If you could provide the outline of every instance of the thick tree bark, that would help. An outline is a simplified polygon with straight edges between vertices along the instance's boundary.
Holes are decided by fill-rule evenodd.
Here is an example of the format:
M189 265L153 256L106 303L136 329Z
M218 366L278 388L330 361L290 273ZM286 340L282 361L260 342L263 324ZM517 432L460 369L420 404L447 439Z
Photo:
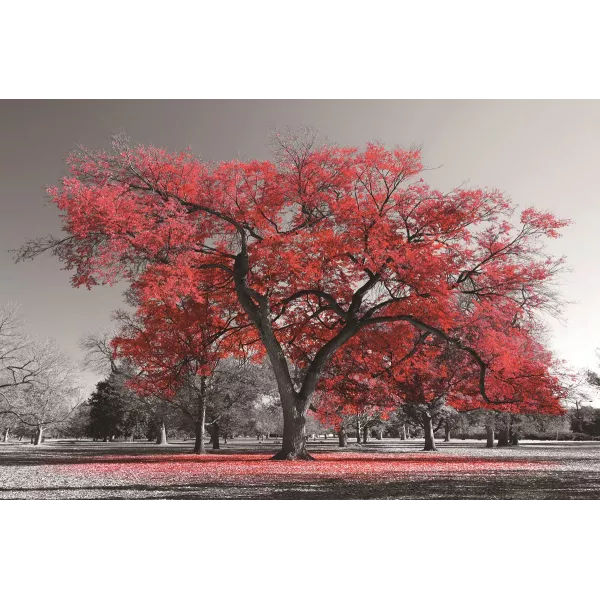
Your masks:
M6 427L4 432L3 439L4 442L8 442L9 437L10 429L9 427Z
M287 365L287 362L279 345L275 339L271 331L260 330L269 355L277 383L283 414L283 428L282 447L271 459L276 460L314 460L307 450L306 445L306 416L310 403L311 390L306 391L304 395L295 391Z
M377 439L379 440L383 440L383 431L384 430L380 429L378 430L377 431Z
M508 447L509 445L509 435L508 428L503 428L499 430L498 435L498 441L497 446L500 447Z
M423 417L423 423L425 435L425 442L424 451L436 451L437 449L435 443L433 428L433 419L430 413L426 411Z
M212 449L220 449L220 435L218 422L214 422L211 431L211 435Z
M490 425L486 425L486 436L487 440L486 445L487 448L493 448L494 446L494 430L492 426Z
M511 436L511 444L514 446L518 446L519 444L519 439L518 432L513 430Z
M450 425L447 419L445 419L444 429L445 433L444 440L445 442L449 442L451 439L451 434Z
M166 428L164 421L160 421L157 425L157 435L156 444L161 445L168 445L167 437Z
M365 425L363 428L362 436L363 438L363 443L366 444L368 443L369 435L369 428Z
M302 405L292 394L291 397L284 397L280 390L280 395L282 403L284 420L284 425L282 445L281 450L271 459L278 460L315 460L308 452L306 448L306 434L305 430L306 420L306 412L308 408L308 402L305 408Z
M34 441L34 445L37 446L42 444L43 434L43 426L38 426L38 427L35 434Z
M344 425L341 425L338 429L338 433L339 447L346 447L347 445L347 434Z
M405 424L403 424L400 432L401 438L401 440L407 440L407 429Z

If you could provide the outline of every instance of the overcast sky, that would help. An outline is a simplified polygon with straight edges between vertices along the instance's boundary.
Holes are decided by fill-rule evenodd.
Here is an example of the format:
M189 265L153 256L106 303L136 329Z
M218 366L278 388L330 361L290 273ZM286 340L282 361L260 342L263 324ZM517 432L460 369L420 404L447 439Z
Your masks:
M77 143L91 148L106 147L111 133L123 129L134 141L178 150L189 146L206 159L268 158L267 137L275 129L309 126L336 143L355 146L374 140L393 145L421 144L426 166L441 167L426 174L426 181L446 191L468 179L469 185L499 188L523 208L532 205L575 221L550 247L555 254L565 254L573 271L563 278L563 296L574 303L565 310L564 322L552 321L554 351L576 367L596 367L595 347L600 346L600 279L597 264L600 257L600 237L598 233L599 199L597 169L600 162L600 102L591 101L144 101L0 101L0 305L11 302L21 303L31 334L55 338L77 361L82 357L77 345L81 335L110 326L110 313L121 305L121 288L72 289L57 260L47 256L16 266L7 250L18 247L30 237L61 233L57 210L46 204L45 189L65 174L64 159ZM98 377L86 374L87 383Z

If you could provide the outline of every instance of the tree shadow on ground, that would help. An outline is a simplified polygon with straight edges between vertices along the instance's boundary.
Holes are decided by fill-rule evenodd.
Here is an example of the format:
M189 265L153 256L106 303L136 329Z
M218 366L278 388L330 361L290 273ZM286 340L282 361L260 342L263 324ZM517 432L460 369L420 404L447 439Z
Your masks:
M492 476L446 477L427 479L361 483L327 479L314 482L288 482L284 484L270 485L264 483L237 485L214 483L190 484L148 485L143 484L83 486L0 487L0 495L18 498L27 497L42 499L54 499L60 497L71 497L87 499L122 499L134 497L138 499L265 499L282 500L313 499L317 500L336 499L569 499L600 499L600 481L596 478L582 477L571 473L560 476L543 474L524 478L516 476L496 477Z

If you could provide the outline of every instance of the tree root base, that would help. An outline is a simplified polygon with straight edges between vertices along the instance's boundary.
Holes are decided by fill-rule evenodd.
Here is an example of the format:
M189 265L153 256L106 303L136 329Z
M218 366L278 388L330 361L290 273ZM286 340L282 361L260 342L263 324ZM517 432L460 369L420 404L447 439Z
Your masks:
M300 461L312 461L317 460L306 451L299 453L281 450L276 455L272 456L270 460L277 460Z

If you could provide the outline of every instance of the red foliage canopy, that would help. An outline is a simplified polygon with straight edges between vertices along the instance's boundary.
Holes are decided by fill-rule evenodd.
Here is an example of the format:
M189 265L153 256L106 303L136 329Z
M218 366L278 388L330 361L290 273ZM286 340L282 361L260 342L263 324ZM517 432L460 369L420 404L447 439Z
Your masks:
M140 394L172 397L190 378L211 376L222 356L238 352L248 328L238 314L219 304L218 294L198 293L188 296L182 296L170 285L162 286L160 280L153 280L149 286L144 278L134 286L136 311L134 315L120 311L116 316L121 325L121 332L111 341L116 356L131 360L139 369L138 374L128 382ZM229 340L235 334L233 345Z
M322 420L334 426L345 416L364 411L385 415L398 408L400 404L409 403L436 410L448 406L463 411L492 408L501 412L559 414L563 411L560 402L566 393L558 374L558 365L551 355L528 332L514 328L500 339L499 332L483 328L473 332L475 339L493 336L497 343L497 352L490 358L486 387L494 399L491 403L480 396L478 382L479 374L477 366L466 353L427 334L417 334L405 327L404 331L386 328L370 332L369 346L358 335L335 355L319 385L320 393L319 413Z

